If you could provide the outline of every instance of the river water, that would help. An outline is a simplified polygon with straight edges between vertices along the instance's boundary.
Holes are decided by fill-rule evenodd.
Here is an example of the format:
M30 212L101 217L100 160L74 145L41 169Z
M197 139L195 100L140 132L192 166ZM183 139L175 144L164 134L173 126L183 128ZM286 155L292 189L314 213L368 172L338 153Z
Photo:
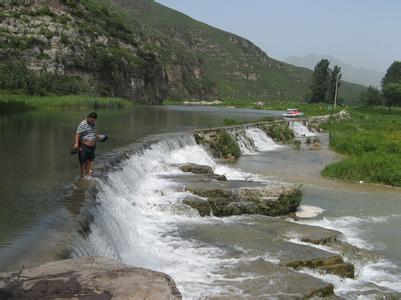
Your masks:
M199 298L206 295L237 295L261 297L263 290L257 283L262 277L248 265L257 264L258 258L275 264L279 258L255 240L260 240L258 228L265 226L267 218L245 216L220 219L212 217L202 218L194 211L179 205L185 194L171 177L181 173L173 164L188 162L211 165L216 173L225 175L230 179L258 180L268 183L280 181L303 184L304 194L302 204L306 212L317 212L312 218L302 218L294 222L316 225L341 231L346 242L373 252L379 256L378 261L354 262L357 266L357 279L343 280L336 276L321 275L305 270L315 277L334 284L336 293L347 298L355 298L379 287L387 292L401 292L400 249L401 202L399 189L362 184L344 183L323 179L318 175L324 165L339 158L326 148L318 151L308 150L304 143L302 151L276 145L266 136L254 129L248 130L241 149L244 155L234 164L226 165L214 160L206 150L196 144L192 136L185 131L195 128L221 126L224 118L253 121L266 116L279 116L281 112L274 112L194 107L137 107L131 110L113 111L99 111L98 130L109 135L111 140L98 146L98 165L106 164L111 158L129 150L129 157L108 173L90 180L77 180L78 166L75 157L70 156L69 152L75 127L86 112L37 112L0 116L1 163L2 169L0 176L0 271L18 267L35 265L49 260L67 256L100 255L116 258L126 263L165 272L171 275L186 298ZM89 210L92 220L87 234L79 234L76 218L83 210ZM327 145L327 136L321 134L320 139ZM95 205L85 206L89 199L94 200ZM86 192L95 186L96 193ZM246 140L252 140L252 146L246 144Z

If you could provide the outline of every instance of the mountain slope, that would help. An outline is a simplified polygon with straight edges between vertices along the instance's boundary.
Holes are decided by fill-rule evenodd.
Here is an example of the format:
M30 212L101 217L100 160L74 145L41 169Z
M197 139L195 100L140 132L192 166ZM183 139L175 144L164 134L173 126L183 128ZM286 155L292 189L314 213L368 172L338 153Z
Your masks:
M295 67L270 58L264 52L249 41L233 34L228 33L192 19L185 15L149 0L113 0L113 2L124 8L136 18L188 47L205 65L205 78L217 84L220 98L232 98L286 100L302 100L304 95L308 93L309 89L307 83L311 73L304 69Z
M123 97L144 103L162 103L163 99L213 99L280 100L303 101L308 93L311 71L274 60L248 40L194 20L185 15L149 0L25 0L6 4L0 1L0 89L17 90L33 94L58 94L75 93ZM352 100L362 87L349 84L347 89L341 89L339 95Z
M357 83L363 85L368 86L370 85L378 87L381 85L381 81L384 76L384 72L372 69L368 69L355 67L349 63L345 63L329 55L320 55L310 54L303 57L293 56L288 57L285 61L288 63L301 67L304 67L313 70L316 64L322 59L328 59L332 65L337 65L341 67L343 75L343 79L349 81Z
M28 0L15 4L0 3L0 89L19 90L32 94L61 93L85 93L99 95L118 96L144 103L161 103L170 91L167 74L174 76L178 71L182 76L184 82L200 78L202 72L197 59L190 51L175 41L163 36L158 32L144 28L142 23L127 15L108 1L96 0L73 1L69 0ZM55 82L60 88L54 89Z

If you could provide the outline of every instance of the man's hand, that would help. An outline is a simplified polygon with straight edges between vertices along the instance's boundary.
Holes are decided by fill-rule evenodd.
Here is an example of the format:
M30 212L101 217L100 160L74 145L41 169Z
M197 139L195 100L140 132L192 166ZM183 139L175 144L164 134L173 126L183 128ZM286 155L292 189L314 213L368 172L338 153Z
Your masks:
M78 144L74 144L74 149L78 149L79 147L79 145Z

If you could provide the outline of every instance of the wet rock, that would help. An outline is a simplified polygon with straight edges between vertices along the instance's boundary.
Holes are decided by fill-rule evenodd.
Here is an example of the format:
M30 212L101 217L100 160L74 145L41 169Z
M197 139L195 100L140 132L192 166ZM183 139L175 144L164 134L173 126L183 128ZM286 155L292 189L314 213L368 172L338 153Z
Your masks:
M302 195L300 188L292 186L271 186L256 182L231 180L224 182L204 182L200 181L194 182L184 183L185 189L194 194L208 199L214 215L217 216L226 216L246 214L259 214L272 216L276 216L295 212L300 203Z
M214 174L213 171L213 170L210 166L204 165L200 165L192 163L186 163L188 164L183 164L179 166L179 169L184 172L190 172L196 174Z
M57 299L61 298L76 299L174 299L182 299L181 295L174 282L168 275L140 268L131 267L107 258L95 257L87 257L53 262L31 269L27 269L13 273L0 273L0 299Z
M200 216L209 216L211 213L211 207L207 199L194 195L189 195L184 198L183 203L186 205L190 206L191 208L195 209L199 212Z
M234 280L238 278L238 274L247 274L247 278L235 281L235 287L245 291L240 296L236 295L223 295L227 298L219 297L213 297L210 299L306 299L317 297L326 297L330 296L334 297L333 285L308 275L296 272L290 269L265 261L261 259L250 261L242 261L234 267L227 269L224 273L225 278ZM261 298L260 295L265 295Z
M315 226L298 224L293 222L286 222L288 221L273 219L269 219L269 229L281 237L288 240L294 239L299 240L306 243L319 244L326 244L330 242L336 241L341 234L340 232L333 230ZM261 226L257 226L256 224L255 228L264 228Z
M324 273L334 274L343 277L354 278L354 270L353 265L345 262L340 254L331 252L307 245L287 241L280 239L274 229L274 223L271 229L269 223L265 223L263 227L260 224L252 222L251 224L231 224L213 225L213 236L209 231L197 229L199 233L192 231L191 236L201 236L201 240L207 240L213 244L214 243L228 247L232 245L240 249L245 249L246 257L263 257L267 260L274 262L280 266L295 269L309 268Z

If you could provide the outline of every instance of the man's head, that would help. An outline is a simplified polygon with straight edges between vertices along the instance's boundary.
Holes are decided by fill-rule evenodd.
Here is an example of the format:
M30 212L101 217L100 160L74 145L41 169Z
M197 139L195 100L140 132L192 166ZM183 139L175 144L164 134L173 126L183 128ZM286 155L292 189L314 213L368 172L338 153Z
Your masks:
M94 125L96 122L97 116L96 112L90 112L92 113L88 114L87 119L88 124Z

